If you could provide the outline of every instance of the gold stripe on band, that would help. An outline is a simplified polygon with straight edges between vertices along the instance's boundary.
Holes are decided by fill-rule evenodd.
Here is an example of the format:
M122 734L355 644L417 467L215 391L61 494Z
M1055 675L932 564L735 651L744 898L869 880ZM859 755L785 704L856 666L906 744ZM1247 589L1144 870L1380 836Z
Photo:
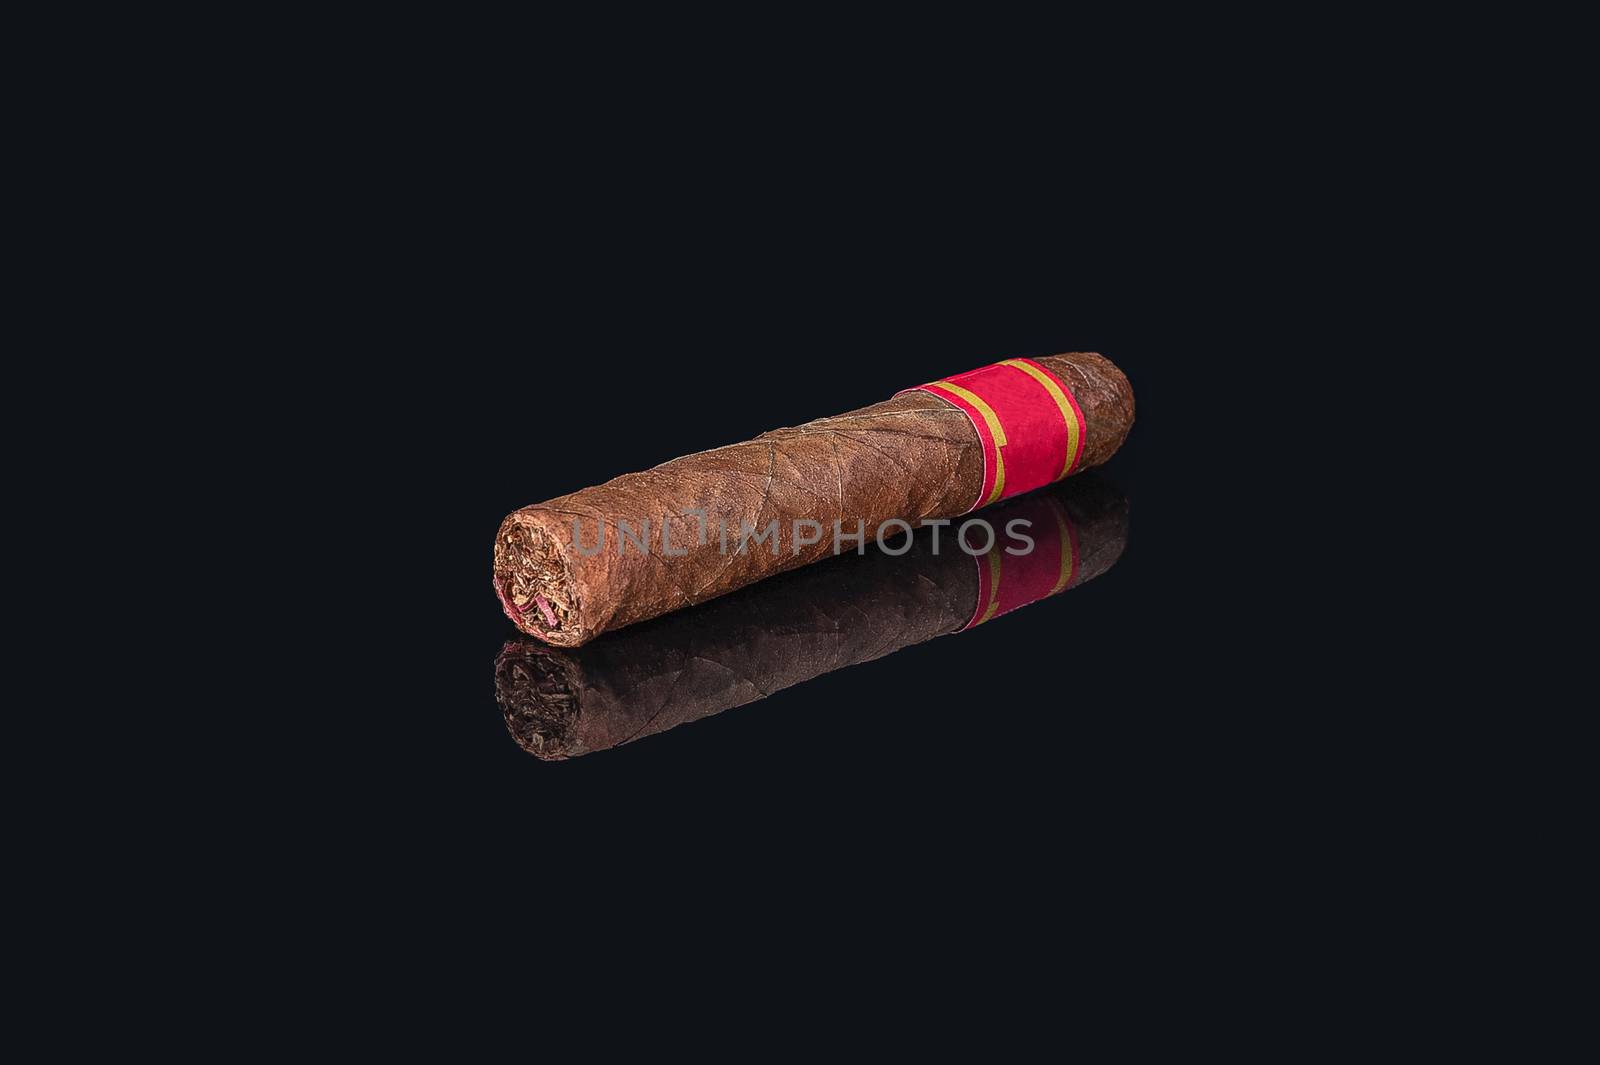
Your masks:
M1048 391L1058 407L1066 423L1067 431L1067 446L1065 463L1057 480L1066 476L1071 467L1077 450L1082 427L1071 403L1053 378L1038 367L1022 359L1007 359L998 364L1016 367L1030 375Z
M996 474L995 483L989 495L981 505L986 506L991 504L999 498L1004 488L1005 474L1002 448L1006 445L1007 441L1003 428L997 415L987 402L970 390L946 380L934 382L937 387L946 389L956 394L977 409L984 419L991 432L995 444L996 458Z
M986 560L988 563L991 589L989 605L984 613L975 624L985 623L995 615L1000 601L1000 589L1001 563L1000 550L997 546L988 552Z
M1071 578L1073 561L1072 538L1065 514L1059 502L1052 497L1048 501L1058 524L1061 541L1061 558L1059 579L1049 594L1054 595L1063 590Z

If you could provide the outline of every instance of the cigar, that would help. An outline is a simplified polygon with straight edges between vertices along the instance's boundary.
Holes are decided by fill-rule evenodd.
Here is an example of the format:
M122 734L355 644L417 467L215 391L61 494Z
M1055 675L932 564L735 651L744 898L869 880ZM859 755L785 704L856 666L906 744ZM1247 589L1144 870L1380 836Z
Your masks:
M918 531L905 554L893 555L872 547L865 555L847 555L783 575L710 603L608 635L578 650L560 650L526 637L505 644L495 662L496 697L510 733L522 748L543 760L560 760L613 747L750 703L831 671L867 662L933 638L987 623L1030 603L1076 587L1108 570L1121 555L1127 539L1128 505L1124 498L1102 478L1092 475L994 507L984 519L1003 534L987 552L971 555L952 539L952 530L935 527ZM1005 533L1008 527L1035 541L1024 555L1021 542Z
M1120 446L1134 419L1134 399L1127 378L1098 353L1072 353L1034 359L1010 359L914 388L863 409L761 434L753 440L694 454L519 510L504 519L494 546L494 586L504 610L522 632L559 647L578 647L600 634L701 603L782 573L928 521L956 519L977 509L1037 489L1107 461Z

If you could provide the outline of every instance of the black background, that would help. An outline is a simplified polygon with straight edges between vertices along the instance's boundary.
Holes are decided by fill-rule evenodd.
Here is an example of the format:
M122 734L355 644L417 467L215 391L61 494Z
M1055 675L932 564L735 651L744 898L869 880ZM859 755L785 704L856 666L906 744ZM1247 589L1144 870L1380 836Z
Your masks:
M1370 76L1359 57L1290 94L1301 38L1277 41L1272 72L1233 66L1197 47L1206 72L1080 67L1096 38L1072 39L1066 60L1017 71L996 103L883 73L883 99L848 94L825 116L809 105L825 61L773 98L745 97L742 79L706 77L700 102L628 83L608 62L528 88L521 61L484 67L455 101L425 53L395 52L414 94L352 74L350 99L312 92L303 121L257 118L231 99L178 136L203 162L174 169L133 150L91 168L112 177L147 168L197 232L180 239L140 195L116 207L149 227L107 274L150 279L159 254L180 255L195 277L118 318L89 301L63 318L108 318L124 373L192 399L192 422L134 403L146 434L210 475L187 483L205 519L184 524L129 506L181 553L215 551L198 570L215 599L184 620L216 643L171 639L147 658L176 678L206 677L199 722L151 713L169 682L92 686L93 745L140 778L122 792L75 797L120 836L116 868L80 878L86 914L145 888L185 911L213 910L218 959L272 972L228 936L303 937L305 969L356 985L337 961L404 962L447 947L432 983L499 963L589 996L616 1017L665 983L701 989L694 967L719 925L752 963L810 957L862 980L884 959L926 966L976 947L959 988L1063 958L1082 983L1126 976L1132 1002L1172 963L1203 988L1237 956L1233 927L1261 914L1269 982L1309 928L1336 937L1392 889L1389 856L1425 852L1451 820L1427 779L1449 732L1393 706L1433 698L1425 677L1368 680L1373 667L1410 649L1373 636L1374 619L1405 622L1403 596L1365 570L1362 548L1391 550L1393 513L1368 500L1374 480L1411 487L1389 454L1391 346L1426 347L1436 326L1381 320L1416 297L1418 213L1473 237L1475 212L1435 206L1460 176L1409 184L1395 158L1434 125L1436 92L1375 144L1340 104ZM510 741L494 698L493 658L513 632L490 588L491 538L509 510L693 451L870 403L910 385L1008 356L1100 350L1131 378L1139 419L1104 473L1131 501L1129 546L1111 572L1050 601L616 750L542 764ZM1307 437L1336 451L1338 481L1309 513L1290 502L1308 478ZM609 931L636 953L662 932L679 940L647 984L599 940ZM114 608L137 602L108 579L109 533L71 574ZM124 799L154 791L168 797L184 864L160 863L163 822ZM150 726L178 768L129 756L119 738ZM82 643L91 652L146 620L124 608ZM269 116L299 77L293 66L258 80ZM1038 983L1006 994L1014 1013L1050 1018ZM546 1028L565 1017L533 1000L512 1016ZM118 925L167 932L153 915L112 911ZM1076 948L1094 932L1111 942L1086 965ZM756 967L735 961L717 975L735 984ZM222 489L243 504L219 521Z
M689 102L601 61L530 87L521 57L452 86L422 51L351 44L410 68L390 85L349 73L349 96L309 92L303 119L276 113L301 76L291 60L259 80L260 116L224 95L212 119L175 132L198 165L177 167L139 141L84 168L98 178L161 186L112 204L138 227L117 258L64 238L60 255L161 290L106 309L91 292L60 319L113 325L121 379L64 359L89 391L153 383L182 402L184 418L136 401L129 440L166 443L200 520L167 520L138 466L128 505L45 511L36 526L87 515L94 540L57 578L89 588L97 609L69 680L89 751L123 763L126 786L81 788L65 773L17 809L23 824L45 828L58 797L103 832L52 832L55 851L93 855L91 872L28 866L77 890L71 923L145 935L132 986L173 955L168 935L197 916L210 953L191 969L222 997L268 1008L245 1032L273 1030L321 976L335 987L315 1003L332 1016L387 974L410 990L485 976L524 1000L501 1013L540 1041L570 1015L530 982L571 991L618 1019L680 987L704 1000L681 1018L704 1031L740 1017L711 995L776 969L815 984L801 1002L876 1012L891 989L918 992L913 1030L945 1035L958 1008L995 1036L985 985L1013 1019L1057 1020L1084 984L1141 1011L1128 1031L1192 1032L1149 992L1166 981L1192 1000L1219 986L1252 1032L1289 997L1361 1012L1376 974L1413 978L1385 1004L1408 1001L1430 923L1451 962L1479 947L1461 894L1495 859L1441 865L1440 848L1523 822L1491 808L1508 785L1501 759L1462 752L1461 736L1515 737L1501 706L1475 723L1440 690L1439 675L1478 678L1467 643L1433 663L1412 577L1373 573L1377 561L1410 569L1432 546L1406 538L1380 489L1426 490L1390 437L1416 421L1395 351L1437 348L1443 322L1482 320L1468 287L1409 322L1441 249L1471 265L1483 215L1461 182L1499 146L1476 139L1438 175L1406 173L1407 145L1427 147L1453 89L1408 61L1403 78L1426 94L1385 128L1344 106L1373 73L1355 53L1287 92L1307 36L1275 38L1271 70L1230 63L1177 28L1153 34L1206 69L1080 65L1102 42L1080 34L1050 63L1015 64L998 101L882 71L880 89L816 109L826 58L766 97L712 72ZM1131 378L1139 417L1104 473L1131 501L1129 543L1117 566L1088 584L965 633L941 638L621 748L547 765L513 744L494 699L494 656L514 631L490 590L491 538L507 511L681 455L877 401L906 386L1010 356L1100 350ZM209 587L206 601L165 632L124 587L121 524L143 525ZM77 676L134 628L160 640L129 685ZM388 1009L361 1034L413 1031L434 1005ZM198 720L162 712L169 689L202 686ZM1456 584L1508 579L1485 548ZM239 963L275 982L259 996L225 978ZM1346 985L1320 997L1300 976L1311 963ZM1446 871L1437 886L1404 882L1407 863ZM158 272L162 254L184 259L185 284ZM1471 790L1439 787L1439 769L1474 778ZM1264 978L1240 991L1226 977L1246 966ZM1375 915L1401 927L1374 950ZM929 66L960 67L962 56L924 50ZM129 462L114 438L93 461ZM87 956L61 943L57 966Z
M1308 618L1354 576L1300 548L1301 532L1328 524L1285 503L1301 478L1295 422L1308 422L1344 307L1369 301L1361 276L1326 270L1349 222L1346 201L1293 179L1303 160L1256 144L1246 156L1204 136L1200 117L1174 113L1163 129L1129 125L1096 150L1074 150L1070 129L1041 126L950 140L929 126L917 145L863 134L805 148L752 122L714 145L596 125L527 134L435 121L426 140L387 133L381 155L351 130L358 169L307 174L317 209L301 217L294 199L263 199L257 224L279 230L276 278L217 337L262 336L254 380L285 394L259 444L262 484L285 502L251 512L313 577L267 629L280 653L263 664L247 650L225 659L233 672L282 689L217 766L221 776L265 760L276 780L259 798L271 818L295 814L294 846L367 871L360 902L370 911L392 892L455 913L567 926L590 892L616 899L608 914L644 920L686 896L771 902L770 887L868 908L981 872L991 891L1048 899L1086 869L1105 896L1165 894L1167 881L1249 854L1273 853L1351 800L1338 758L1365 735L1329 709L1331 672L1304 665ZM1101 471L1131 502L1129 545L1115 568L1085 586L977 628L820 678L701 722L571 761L543 764L513 744L494 699L494 657L514 631L491 590L492 536L508 511L689 453L875 402L908 386L1009 356L1099 350L1131 379L1138 415L1125 446ZM993 919L1041 912L1000 905Z
M178 748L215 788L174 795L213 840L238 840L251 886L354 923L391 952L462 943L518 966L574 957L527 950L567 935L679 933L692 952L709 924L809 932L863 919L907 953L1009 941L1064 949L1096 914L1132 905L1140 937L1213 928L1202 912L1224 891L1246 905L1295 878L1332 876L1320 854L1358 804L1372 810L1372 764L1398 757L1376 709L1338 700L1343 662L1326 654L1330 590L1362 587L1341 556L1309 553L1302 533L1331 524L1287 503L1303 476L1300 428L1326 438L1313 413L1339 318L1307 253L1335 246L1336 209L1267 193L1271 169L1211 171L1177 146L1163 167L1063 166L1052 152L989 153L987 184L942 157L804 166L773 156L754 169L672 171L670 151L592 165L569 153L551 171L498 165L489 140L395 180L369 167L350 188L322 187L314 232L266 204L263 225L284 224L280 274L244 312L220 315L219 344L243 329L262 340L250 380L272 412L255 445L243 523L283 552L284 587L261 571L222 636L215 707ZM495 699L494 658L514 632L491 590L492 536L508 511L685 454L875 402L902 388L1009 356L1099 350L1128 375L1138 415L1125 446L1101 471L1130 501L1129 545L1113 569L1088 584L985 625L822 677L701 722L566 762L540 763L511 741ZM1372 527L1353 489L1339 529Z

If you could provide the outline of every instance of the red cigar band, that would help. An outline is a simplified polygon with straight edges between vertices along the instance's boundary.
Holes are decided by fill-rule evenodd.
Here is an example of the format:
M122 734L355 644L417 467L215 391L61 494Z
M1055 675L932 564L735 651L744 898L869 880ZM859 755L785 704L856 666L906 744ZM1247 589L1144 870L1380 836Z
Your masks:
M974 613L963 630L1065 590L1077 580L1082 566L1078 537L1072 521L1058 500L1049 495L1030 499L1006 509L1004 527L995 528L995 545L984 555L978 557L979 587ZM1006 547L1022 550L1023 545L1010 530L1033 539L1033 550L1021 555L1007 553ZM1012 526L1019 519L1030 524Z
M985 469L981 491L967 512L1054 483L1072 473L1082 457L1086 425L1081 410L1066 383L1041 364L1030 359L1016 358L903 391L926 391L965 412L982 443Z

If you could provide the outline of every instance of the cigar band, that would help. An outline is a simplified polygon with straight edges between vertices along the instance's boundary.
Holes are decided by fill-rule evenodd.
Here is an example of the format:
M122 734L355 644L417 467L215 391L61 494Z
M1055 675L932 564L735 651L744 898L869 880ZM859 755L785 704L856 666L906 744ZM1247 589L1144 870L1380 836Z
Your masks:
M979 576L978 594L973 614L963 629L972 628L1018 608L1059 593L1072 585L1081 572L1080 544L1074 524L1059 500L1051 495L1029 499L1003 512L1007 524L1016 519L1025 519L1030 523L1025 532L1035 541L1033 551L1023 555L1012 555L1003 550L1004 535L999 536L991 550L976 559Z
M1038 488L1068 476L1082 459L1086 425L1081 409L1066 384L1043 365L1031 359L1015 358L902 391L923 391L942 399L966 413L983 447L984 477L978 495L967 512Z

